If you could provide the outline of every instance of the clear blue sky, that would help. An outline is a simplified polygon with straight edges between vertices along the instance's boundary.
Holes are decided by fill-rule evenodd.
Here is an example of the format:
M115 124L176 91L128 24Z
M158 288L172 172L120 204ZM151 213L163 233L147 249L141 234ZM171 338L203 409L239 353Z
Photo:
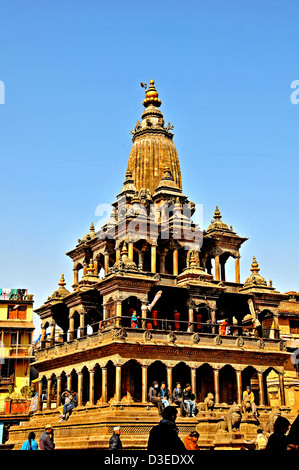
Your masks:
M249 237L241 252L241 282L249 275L252 256L256 256L261 268L260 273L280 291L299 290L298 279L298 144L299 106L291 103L291 81L299 79L299 1L202 1L132 1L54 0L50 2L2 0L0 19L0 79L5 85L5 104L0 106L0 130L1 180L0 287L28 288L35 296L35 307L39 307L56 288L60 275L64 272L69 289L73 281L72 262L65 255L89 229L91 221L96 222L95 211L98 204L113 202L123 183L131 142L130 132L141 115L144 92L139 85L153 78L161 99L165 121L174 124L174 139L180 158L184 191L193 202L203 204L205 228L209 224L218 203L224 221L241 235Z

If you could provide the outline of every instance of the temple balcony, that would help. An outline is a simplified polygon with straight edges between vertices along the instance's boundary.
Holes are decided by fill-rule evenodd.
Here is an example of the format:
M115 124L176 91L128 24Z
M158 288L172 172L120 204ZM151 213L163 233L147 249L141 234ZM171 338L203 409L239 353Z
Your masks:
M123 325L130 322L131 317L116 316L93 326L93 333L83 335L81 329L68 333L71 337L67 341L57 342L53 345L45 341L36 352L36 362L39 362L89 350L96 349L116 343L150 347L177 347L183 350L189 348L197 350L226 350L232 352L274 352L286 352L286 343L279 336L279 331L272 329L263 329L261 337L256 337L248 327L234 326L231 334L219 334L219 324L207 324L195 325L201 329L197 331L187 331L187 329L195 329L194 325L188 326L188 322L178 321L177 330L169 329L171 322L167 319L158 319L156 328L148 329L143 327L133 328ZM148 320L144 318L140 321L144 323ZM86 333L86 327L83 332Z

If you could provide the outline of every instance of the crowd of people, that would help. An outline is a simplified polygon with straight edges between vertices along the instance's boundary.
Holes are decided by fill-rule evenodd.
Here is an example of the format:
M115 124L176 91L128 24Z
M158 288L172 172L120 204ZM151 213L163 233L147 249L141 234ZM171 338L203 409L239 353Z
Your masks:
M148 397L149 402L153 404L158 408L158 412L161 417L164 409L172 404L172 403L176 405L180 408L181 416L195 417L198 411L196 405L195 400L195 396L191 389L191 386L188 382L183 390L181 382L177 382L172 394L166 386L166 382L162 381L160 387L158 382L154 381L151 387L149 388Z

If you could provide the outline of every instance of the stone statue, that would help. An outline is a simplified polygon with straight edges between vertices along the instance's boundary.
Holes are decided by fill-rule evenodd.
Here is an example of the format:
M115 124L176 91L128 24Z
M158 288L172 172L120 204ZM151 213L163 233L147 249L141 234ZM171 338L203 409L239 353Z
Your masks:
M250 401L250 397L246 395L242 401L241 408L241 413L247 416L252 410L251 402Z
M223 420L217 423L216 429L217 433L223 431L228 432L230 436L234 430L239 430L240 425L242 418L241 409L240 405L234 403L229 409Z
M214 395L212 393L208 393L205 399L204 400L204 410L212 412L213 411L215 402L214 401Z

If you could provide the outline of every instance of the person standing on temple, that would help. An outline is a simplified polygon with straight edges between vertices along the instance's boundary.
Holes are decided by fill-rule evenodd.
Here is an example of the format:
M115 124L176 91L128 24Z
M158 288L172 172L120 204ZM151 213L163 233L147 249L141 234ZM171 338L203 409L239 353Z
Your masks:
M157 381L154 381L152 385L149 389L148 397L149 401L150 402L157 406L159 415L161 416L162 414L163 408L163 404L161 400L161 394L159 390L159 385Z
M46 424L44 431L41 435L39 439L39 444L40 450L53 450L55 449L54 438L54 434L52 426L49 423L47 426Z
M120 432L121 434L120 428L121 427L117 426L113 428L113 433L109 441L109 450L122 450L122 443L120 437Z
M172 394L173 402L180 407L180 412L182 417L185 417L186 415L186 409L184 403L183 394L183 390L180 382L177 382Z
M196 404L194 400L195 398L195 396L191 389L191 385L188 383L183 391L183 396L184 404L188 413L189 417L195 417L196 409Z

